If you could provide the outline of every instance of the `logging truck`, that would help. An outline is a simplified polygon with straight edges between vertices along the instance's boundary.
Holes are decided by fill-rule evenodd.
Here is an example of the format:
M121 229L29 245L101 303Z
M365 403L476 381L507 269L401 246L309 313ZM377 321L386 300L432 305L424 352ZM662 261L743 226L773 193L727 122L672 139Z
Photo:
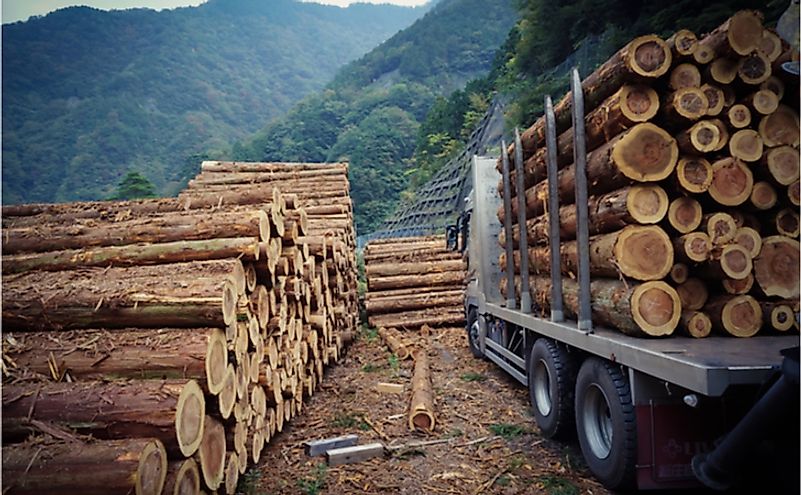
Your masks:
M550 315L541 315L536 301L528 308L520 308L528 301L502 296L499 235L502 226L496 214L502 202L497 186L500 178L495 166L496 158L475 157L472 170L474 188L457 227L459 248L468 254L468 276L465 305L469 349L474 356L492 361L529 389L533 415L543 435L549 438L573 438L576 434L588 468L608 488L671 489L699 486L690 463L698 453L701 461L754 403L755 394L765 389L782 369L782 350L798 345L798 335L765 335L746 340L725 336L711 336L701 339L683 336L655 339L627 335L618 330L595 325L580 327L552 305ZM797 355L794 362L795 385L787 388L787 378L782 379L783 392L791 397L789 404L769 406L791 410L792 423L798 425ZM797 460L798 429L792 437ZM749 434L761 436L763 424ZM787 479L798 481L796 460L794 473ZM734 454L745 461L748 454L739 452ZM729 480L713 479L725 487ZM769 413L774 422L782 415Z

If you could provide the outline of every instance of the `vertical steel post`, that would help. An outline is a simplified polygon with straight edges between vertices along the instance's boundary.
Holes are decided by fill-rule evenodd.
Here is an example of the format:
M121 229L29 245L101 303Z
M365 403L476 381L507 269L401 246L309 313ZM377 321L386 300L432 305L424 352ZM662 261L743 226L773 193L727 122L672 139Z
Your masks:
M523 160L522 144L519 130L515 127L515 158L516 180L517 186L516 191L518 203L518 220L520 263L521 289L520 302L520 311L524 313L531 313L531 300L529 278L529 265L527 235L526 212L525 178Z
M507 146L504 140L501 141L502 157L503 196L504 214L504 225L506 241L505 244L506 260L507 288L506 307L509 309L516 309L516 303L514 277L513 241L512 213L510 167Z
M586 147L584 103L583 92L578 70L574 68L571 73L572 115L572 120L574 137L573 141L575 172L575 198L577 226L578 271L579 295L578 329L588 333L592 333L592 324L590 282L589 247L588 208L588 191L586 169Z
M551 321L556 322L564 321L561 268L560 257L560 228L559 205L557 177L557 141L554 112L551 96L545 96L545 105L546 139L547 161L548 198L549 232L550 261L552 285L551 296Z

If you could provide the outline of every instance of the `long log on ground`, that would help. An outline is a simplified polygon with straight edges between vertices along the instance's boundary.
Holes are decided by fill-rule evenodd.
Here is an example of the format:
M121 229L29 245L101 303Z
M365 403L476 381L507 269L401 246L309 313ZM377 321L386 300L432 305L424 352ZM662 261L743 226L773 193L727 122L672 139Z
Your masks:
M656 226L627 226L619 231L590 238L589 253L591 274L598 277L616 277L623 275L639 280L658 280L663 278L669 273L673 263L673 247L670 239L662 229ZM565 274L578 273L578 241L569 241L560 244L561 271ZM534 247L529 249L530 272L535 273L550 273L550 247ZM519 252L516 252L515 267L519 270ZM505 266L505 253L501 253L500 266Z
M704 306L704 310L709 316L713 324L713 329L738 337L750 337L756 334L762 326L762 311L758 303L753 297L746 295L721 295L712 299Z
M409 428L413 431L420 430L429 433L434 431L436 424L436 418L434 412L434 404L433 387L430 373L429 360L426 350L422 349L415 354L415 362L414 373L412 379L412 395L409 412L408 421Z
M189 241L181 241L151 244L136 244L121 246L100 247L26 254L8 255L2 257L2 274L12 274L35 270L56 271L77 269L83 267L128 266L166 264L171 263L232 258L240 258L247 261L259 259L259 240L256 236L242 238L223 238Z
M674 169L678 158L678 149L675 139L664 130L650 123L642 123L619 135L587 155L587 177L591 194L600 194L624 187L634 182L653 182L660 181L668 177ZM525 191L526 199L527 217L538 216L544 212L544 204L547 200L548 180L543 180ZM559 171L557 179L560 204L573 203L575 191L575 167L572 165ZM517 200L512 205L513 219L517 214ZM502 206L497 214L500 219L504 218Z
M107 328L222 327L234 321L240 311L236 304L245 287L244 270L239 260L219 260L165 265L102 269L98 268L59 272L31 272L4 280L2 322L6 330L47 330L89 328Z
M60 381L67 375L81 380L92 379L104 380L125 379L195 379L205 384L210 393L217 394L221 389L228 358L228 353L225 335L220 329L199 328L195 329L124 329L111 332L106 330L88 330L57 334L53 332L34 332L18 333L13 336L13 346L10 340L6 340L4 351L16 367L33 371Z
M621 229L630 224L654 224L663 220L668 208L668 198L664 190L659 185L633 185L602 195L589 197L588 216L589 235L602 234ZM559 216L560 240L565 241L575 239L577 230L576 209L575 205L560 206ZM527 221L528 243L532 245L546 242L549 237L549 215L541 215ZM516 247L519 240L519 229L514 229L514 242ZM503 246L505 242L505 233L502 229L499 241Z
M25 252L41 252L104 246L119 246L140 243L156 243L224 238L249 237L257 237L263 240L269 240L270 219L263 210L254 210L249 213L239 212L227 212L188 214L183 213L163 215L113 223L89 221L68 225L42 225L28 228L4 229L2 243L4 254L15 254Z
M138 495L158 495L162 493L167 471L167 456L160 441L151 439L126 439L111 441L94 441L90 443L59 441L3 446L2 455L4 492L11 494L30 494L55 493L69 495L103 495L117 493L134 493Z
M365 302L365 306L368 314L374 314L440 307L460 307L464 300L464 295L463 290L449 291L430 291L423 289L418 289L414 295L407 295L398 297L380 298L373 298Z
M585 111L589 112L599 106L601 102L618 90L626 81L655 79L667 73L671 65L672 57L670 47L661 39L652 35L645 35L634 39L622 48L582 81L582 88L584 95ZM542 117L521 135L524 157L528 156L545 141L545 119ZM571 93L569 92L554 106L557 134L566 131L571 125L572 102ZM509 155L514 157L514 148L510 146Z
M407 275L384 277L373 277L368 280L368 290L373 291L377 291L389 289L397 289L415 287L427 287L431 288L441 286L445 286L464 282L465 271L451 271L447 272L419 275Z
M378 327L378 333L381 338L390 351L396 355L399 360L404 360L410 357L410 352L399 338L394 333L394 329L389 329L382 327Z
M681 306L677 292L665 283L660 281L645 282L640 284L609 279L596 279L591 282L591 300L593 321L601 325L615 328L625 334L638 336L647 335L657 336L670 335L678 325L681 312ZM578 310L578 284L574 279L564 278L563 283L563 299L565 308L571 317L576 317ZM549 279L535 278L533 298L544 307L548 307L551 296L551 283Z
M366 273L367 277L380 277L402 275L409 275L429 273L437 273L451 271L461 271L465 269L464 263L460 260L452 261L421 262L415 263L393 263L371 264L366 266Z
M761 253L754 261L754 271L757 283L766 296L776 296L789 299L799 299L799 265L800 259L799 252L801 248L798 241L781 235L763 238Z
M205 412L205 400L202 391L197 382L190 380L138 380L124 383L81 382L3 385L2 395L4 415L2 425L4 441L23 439L36 428L30 422L35 421L49 422L85 434L104 439L137 438L158 438L164 445L171 456L189 456L195 452L200 444L202 433L202 419Z
M425 310L409 311L370 316L368 320L371 325L377 327L392 327L401 329L405 328L409 329L428 325L432 327L447 325L453 326L464 322L464 312L462 308L432 308Z

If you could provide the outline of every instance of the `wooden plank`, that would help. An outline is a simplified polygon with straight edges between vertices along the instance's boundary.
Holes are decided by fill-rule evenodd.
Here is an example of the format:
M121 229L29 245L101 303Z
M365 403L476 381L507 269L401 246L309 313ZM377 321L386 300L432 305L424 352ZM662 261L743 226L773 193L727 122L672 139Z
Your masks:
M329 450L326 453L327 461L329 466L334 466L360 462L377 457L384 456L384 445L381 443L370 443L372 444L361 445Z
M383 382L379 382L376 386L377 391L381 393L385 393L402 394L406 387L402 384L389 383Z
M355 434L351 434L338 437L304 442L305 452L307 456L316 456L321 455L332 449L337 449L354 446L358 441L359 436Z

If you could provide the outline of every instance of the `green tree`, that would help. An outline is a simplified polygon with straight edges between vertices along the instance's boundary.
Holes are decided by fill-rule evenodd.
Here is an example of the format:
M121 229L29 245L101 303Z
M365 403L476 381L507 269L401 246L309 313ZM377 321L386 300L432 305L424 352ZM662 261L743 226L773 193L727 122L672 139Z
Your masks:
M134 171L129 171L126 175L120 182L115 193L111 199L120 200L125 200L145 198L151 198L156 196L153 184L144 176L138 172Z

